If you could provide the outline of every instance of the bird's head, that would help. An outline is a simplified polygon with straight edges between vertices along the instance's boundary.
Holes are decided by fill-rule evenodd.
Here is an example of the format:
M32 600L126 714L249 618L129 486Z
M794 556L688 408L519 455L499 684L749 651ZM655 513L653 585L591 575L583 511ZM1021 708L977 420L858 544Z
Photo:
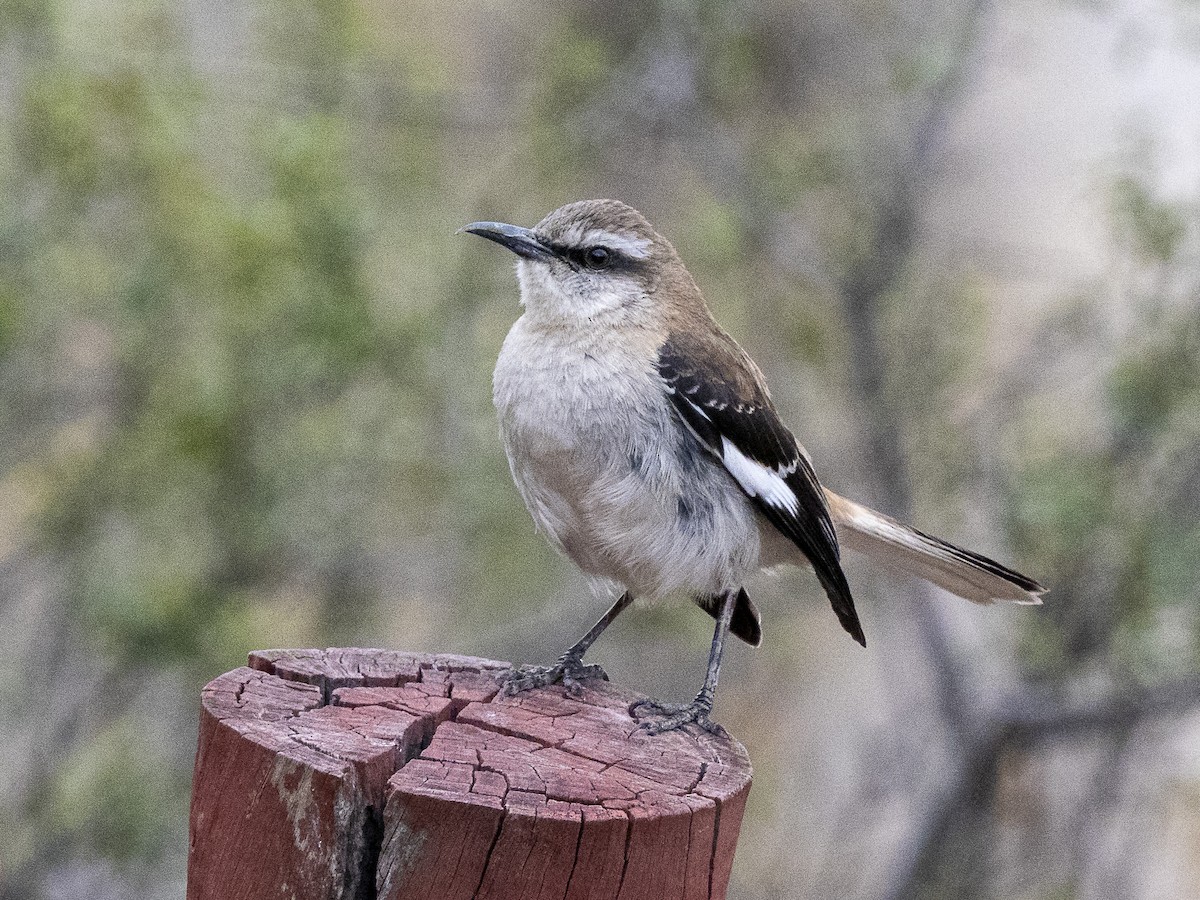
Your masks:
M461 229L503 245L520 256L517 267L522 302L530 315L562 323L639 323L655 315L660 285L686 275L673 247L633 208L617 200L585 200L559 207L531 229L497 222L476 222Z

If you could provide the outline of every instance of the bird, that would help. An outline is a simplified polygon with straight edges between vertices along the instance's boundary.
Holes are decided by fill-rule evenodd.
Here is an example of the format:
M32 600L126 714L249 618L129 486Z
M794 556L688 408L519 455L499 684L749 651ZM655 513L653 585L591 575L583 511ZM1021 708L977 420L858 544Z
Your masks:
M642 699L629 708L641 731L658 734L692 725L719 734L712 712L727 634L756 647L762 643L762 618L745 585L757 571L788 564L811 568L845 631L865 648L865 633L841 564L843 546L860 552L888 569L917 576L971 601L1039 604L1045 587L996 561L911 527L826 489L818 479L809 454L780 419L762 371L741 346L719 326L675 248L636 209L616 199L574 201L555 210L531 228L493 221L473 222L459 230L499 244L515 254L522 312L503 341L493 375L493 399L513 480L538 529L589 577L619 595L609 610L551 666L516 666L501 676L504 695L559 683L575 696L588 679L606 677L599 666L583 664L584 653L632 602L686 596L716 620L703 686L691 704Z

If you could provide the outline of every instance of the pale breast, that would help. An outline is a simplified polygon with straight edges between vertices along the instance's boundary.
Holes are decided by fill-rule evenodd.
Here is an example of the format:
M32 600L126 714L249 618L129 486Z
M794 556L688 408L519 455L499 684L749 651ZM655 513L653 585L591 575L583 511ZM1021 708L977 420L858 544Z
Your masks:
M603 340L598 336L536 332L520 320L507 337L494 374L494 399L514 480L538 527L586 573L617 580L640 596L658 596L683 587L706 592L729 589L757 565L758 533L751 506L735 484L675 418L653 363L654 353L634 342Z

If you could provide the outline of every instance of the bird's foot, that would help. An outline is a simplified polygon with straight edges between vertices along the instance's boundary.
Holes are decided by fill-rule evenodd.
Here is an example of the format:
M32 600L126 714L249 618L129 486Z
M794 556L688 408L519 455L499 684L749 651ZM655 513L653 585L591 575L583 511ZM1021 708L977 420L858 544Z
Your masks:
M555 665L547 666L523 666L514 668L500 674L497 679L501 687L501 694L509 697L530 689L562 683L566 693L572 697L581 697L585 681L598 678L607 681L608 677L600 665L585 665L582 661L582 655L566 652Z
M723 736L727 733L721 726L710 719L712 708L712 701L701 697L688 704L679 704L647 699L634 702L629 708L630 715L635 719L646 719L639 723L638 730L651 734L659 734L680 728L688 724L693 724L714 735Z

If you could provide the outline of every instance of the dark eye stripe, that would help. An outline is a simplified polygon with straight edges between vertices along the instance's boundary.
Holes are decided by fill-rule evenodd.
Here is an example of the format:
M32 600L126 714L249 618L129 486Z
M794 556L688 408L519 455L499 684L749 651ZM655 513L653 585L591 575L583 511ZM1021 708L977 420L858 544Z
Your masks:
M584 247L570 246L561 243L545 242L546 246L559 257L566 261L575 269L583 269L591 271L626 272L636 272L642 270L645 266L645 260L636 259L610 247L603 247L609 253L607 265L600 269L587 266L586 254L598 245L589 245Z

